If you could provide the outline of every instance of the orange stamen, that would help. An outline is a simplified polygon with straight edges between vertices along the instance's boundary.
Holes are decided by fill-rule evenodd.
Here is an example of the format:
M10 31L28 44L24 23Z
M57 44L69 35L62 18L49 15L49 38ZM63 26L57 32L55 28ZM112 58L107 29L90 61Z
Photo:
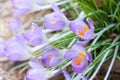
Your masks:
M84 36L84 32L80 31L78 31L78 33L80 36Z
M50 61L53 57L52 53L51 55L48 56L50 57L48 57Z
M85 26L86 27L83 27L84 32L85 32L89 31L89 27Z
M75 64L77 65L81 64L81 60L77 58L75 60Z
M85 53L79 53L78 56L80 57L75 59L75 64L77 65L81 64L83 60L86 55Z

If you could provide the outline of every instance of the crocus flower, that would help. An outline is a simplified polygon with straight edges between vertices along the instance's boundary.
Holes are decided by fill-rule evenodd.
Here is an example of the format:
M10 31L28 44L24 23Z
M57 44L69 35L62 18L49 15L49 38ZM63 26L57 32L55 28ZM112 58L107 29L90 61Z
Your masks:
M54 48L54 49L49 50L45 53L43 54L41 58L43 63L47 66L50 67L56 66L58 64L62 61L61 55L59 51L58 50Z
M16 18L10 19L8 23L8 24L10 28L13 32L18 32L20 30L21 24L20 20L17 16Z
M33 69L30 69L27 73L26 80L47 80L53 76L56 74L54 73L56 73L60 70L49 71L40 64L39 61L35 61L33 62L29 62L29 63L32 68Z
M32 57L32 55L31 55L27 46L24 42L24 41L21 36L17 35L16 35L11 39L9 40L5 47L6 56L9 60L14 61L21 61L26 60Z
M88 63L89 60L91 63L92 59L91 53L87 52L83 46L82 47L80 43L79 45L79 42L75 44L71 49L66 52L64 56L66 60L67 59L72 59L72 61L73 71L74 71L78 74L82 72L83 72L83 70L87 67Z
M23 36L26 42L32 46L36 46L41 44L45 42L46 39L45 36L42 31L37 24L33 23L32 22L32 27L33 29L26 32Z
M56 5L52 4L52 9L53 7L54 12L49 14L45 16L45 23L44 21L43 25L45 28L57 31L58 30L62 30L66 25L66 19L64 15Z
M69 26L72 31L79 37L85 40L91 40L93 36L94 32L94 25L91 19L87 18L87 22L88 22L90 27L88 27L88 25L82 20L78 18L78 19L75 20L70 22Z

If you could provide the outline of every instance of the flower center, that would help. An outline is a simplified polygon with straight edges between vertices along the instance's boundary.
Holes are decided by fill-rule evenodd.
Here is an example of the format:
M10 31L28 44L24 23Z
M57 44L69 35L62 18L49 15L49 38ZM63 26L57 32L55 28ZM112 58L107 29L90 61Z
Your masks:
M55 19L53 17L51 20L51 23L55 23Z
M86 31L87 33L89 31L89 27L85 26L84 28L83 26L83 31L79 30L78 33L80 36L84 36Z
M77 65L81 64L83 60L86 55L85 53L78 53L78 56L75 60L75 64Z
M84 28L83 26L83 30L84 32L88 32L89 31L89 27L85 26Z
M84 36L84 32L82 31L78 31L78 33L80 36Z
M50 61L53 57L53 56L51 53L48 57Z
M81 62L80 58L76 58L75 61L76 66L77 65L81 64L82 60Z

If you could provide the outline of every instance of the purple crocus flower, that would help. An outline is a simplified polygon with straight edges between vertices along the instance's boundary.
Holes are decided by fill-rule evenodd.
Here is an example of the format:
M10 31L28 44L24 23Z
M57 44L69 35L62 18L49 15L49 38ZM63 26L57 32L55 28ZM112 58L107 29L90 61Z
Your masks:
M71 49L66 52L64 56L66 60L67 59L72 59L72 61L73 71L74 71L78 74L82 72L83 72L83 70L87 67L88 63L89 60L91 63L92 59L91 53L87 52L83 46L81 46L81 44L79 42L75 44Z
M55 31L62 30L66 25L66 17L64 15L56 5L52 4L52 9L53 7L54 12L49 14L45 16L45 22L43 24L44 27L48 29L55 30Z
M16 35L10 40L9 40L5 47L6 56L9 60L14 61L21 61L26 60L32 57L32 56L29 51L27 46L24 42L24 41L21 36L17 35Z
M42 31L37 24L33 23L32 24L33 29L26 32L23 36L26 42L32 46L36 46L41 44L45 42L46 39L45 36Z
M87 21L88 22L90 27L88 27L88 25L82 20L78 18L78 19L75 20L70 22L69 26L72 31L79 37L85 40L91 40L93 36L94 32L94 25L91 19L88 18Z
M29 63L32 68L33 69L30 69L27 73L26 80L47 80L51 77L55 75L55 73L56 73L60 70L49 71L40 64L39 61L35 61L33 62L29 62Z
M62 60L60 52L56 49L55 48L50 50L49 50L45 53L43 54L41 58L43 63L47 66L51 67L55 66L61 62Z
M8 24L10 28L13 32L18 32L21 26L21 23L19 18L17 17L13 19L10 19L8 23Z

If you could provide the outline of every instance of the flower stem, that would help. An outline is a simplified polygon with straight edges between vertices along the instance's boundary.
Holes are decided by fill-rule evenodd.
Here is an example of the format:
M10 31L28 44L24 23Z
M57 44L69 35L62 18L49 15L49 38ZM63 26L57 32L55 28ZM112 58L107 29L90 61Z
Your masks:
M119 46L118 44L115 49L114 56L113 57L110 65L105 77L104 80L107 80L111 70L115 60L118 52Z
M89 80L93 80L93 79L96 75L102 65L105 61L106 58L111 51L111 49L107 51L103 57L101 62L100 63L98 67L95 71L94 73ZM119 38L119 36L116 38L115 39L112 43L113 45Z

